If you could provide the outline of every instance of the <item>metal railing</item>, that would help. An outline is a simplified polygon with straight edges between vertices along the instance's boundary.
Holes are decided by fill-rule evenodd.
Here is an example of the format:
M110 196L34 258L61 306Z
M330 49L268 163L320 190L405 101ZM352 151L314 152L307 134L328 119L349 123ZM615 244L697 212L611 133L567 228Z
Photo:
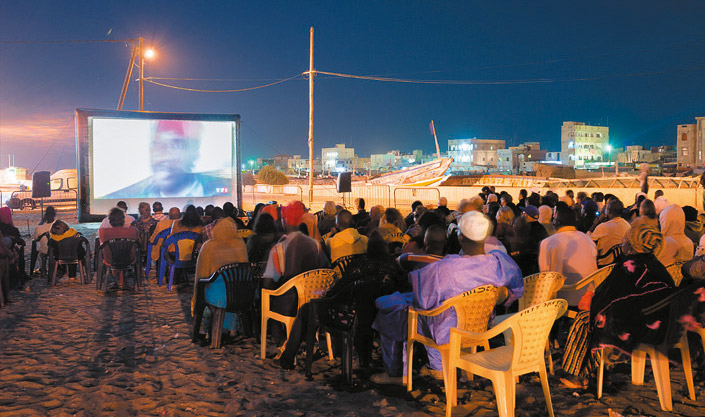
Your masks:
M430 202L438 202L440 198L440 191L438 188L430 187L426 188L410 187L400 187L394 189L394 207L396 208L400 205L410 206L414 201L418 200L426 204Z
M22 209L26 207L35 208L41 204L56 206L74 206L78 209L78 199L77 190L73 189L68 190L52 190L50 197L38 198L32 198L32 190L24 191L15 191L11 193L10 198L7 202L3 201L9 207L13 209ZM2 198L2 193L0 193L0 198Z

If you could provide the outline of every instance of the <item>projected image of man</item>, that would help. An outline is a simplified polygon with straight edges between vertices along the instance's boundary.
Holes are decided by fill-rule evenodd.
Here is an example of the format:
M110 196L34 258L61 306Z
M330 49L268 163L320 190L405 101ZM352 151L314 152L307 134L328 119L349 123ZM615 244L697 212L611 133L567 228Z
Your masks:
M195 164L199 157L201 143L202 123L190 121L162 120L156 122L150 142L149 150L152 175L143 180L107 195L102 198L119 198L194 197L205 197L230 194L230 179L217 177L212 175L192 172Z

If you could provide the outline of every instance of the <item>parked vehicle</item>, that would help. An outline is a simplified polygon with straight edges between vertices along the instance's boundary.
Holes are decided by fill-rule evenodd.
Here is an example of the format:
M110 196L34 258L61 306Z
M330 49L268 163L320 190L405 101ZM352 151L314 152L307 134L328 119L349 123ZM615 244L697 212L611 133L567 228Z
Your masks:
M32 191L30 190L13 192L10 199L5 204L12 209L20 209L29 208L34 209L40 205L42 200L45 205L61 206L76 205L77 201L77 192L78 186L76 169L64 169L56 172L50 176L51 190L51 196L42 199L38 198L32 198Z

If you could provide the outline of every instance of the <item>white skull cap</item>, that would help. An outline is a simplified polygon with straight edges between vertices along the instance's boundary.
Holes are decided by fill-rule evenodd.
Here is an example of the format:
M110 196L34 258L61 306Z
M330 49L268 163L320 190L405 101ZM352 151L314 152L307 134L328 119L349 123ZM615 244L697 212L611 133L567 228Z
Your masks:
M470 211L462 215L460 219L458 227L463 236L474 241L484 241L491 231L492 222L483 214L476 211Z

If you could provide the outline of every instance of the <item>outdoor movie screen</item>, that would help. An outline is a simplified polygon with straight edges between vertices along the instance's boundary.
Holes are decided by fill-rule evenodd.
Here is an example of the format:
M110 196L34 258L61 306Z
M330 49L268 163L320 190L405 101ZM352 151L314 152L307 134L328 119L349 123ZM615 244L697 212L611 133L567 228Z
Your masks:
M187 198L231 196L232 166L233 123L218 121L139 119L93 118L92 125L92 183L93 199L130 199Z

